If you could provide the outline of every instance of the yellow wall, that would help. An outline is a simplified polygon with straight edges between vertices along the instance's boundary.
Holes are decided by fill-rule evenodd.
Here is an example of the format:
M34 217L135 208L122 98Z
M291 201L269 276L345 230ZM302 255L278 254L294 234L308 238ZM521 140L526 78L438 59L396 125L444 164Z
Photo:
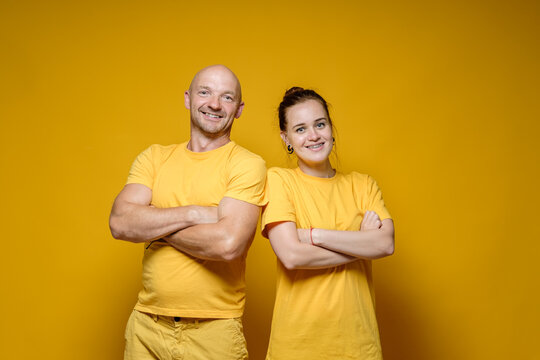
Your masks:
M120 359L123 349L123 329L140 287L141 246L111 239L106 222L112 201L123 185L132 159L149 144L185 141L188 135L188 112L183 108L182 95L195 71L206 65L222 62L236 71L243 84L246 106L243 116L234 124L233 139L264 157L269 166L288 165L278 135L275 109L285 89L295 84L315 88L333 104L340 169L367 172L378 180L397 225L397 254L374 264L379 318L386 360L538 359L539 317L538 214L539 137L539 4L534 1L399 1L377 2L347 1L275 1L269 2L181 1L1 1L0 6L0 116L2 209L0 358L9 359ZM274 292L275 259L266 241L258 235L248 257L246 332L253 360L262 359L267 340Z

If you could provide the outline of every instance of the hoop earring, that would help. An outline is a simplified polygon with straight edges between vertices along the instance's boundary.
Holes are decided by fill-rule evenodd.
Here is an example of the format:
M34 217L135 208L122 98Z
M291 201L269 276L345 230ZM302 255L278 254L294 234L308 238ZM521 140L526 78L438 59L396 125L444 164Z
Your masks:
M335 143L335 139L336 138L332 137L333 141L333 146Z
M287 150L288 154L292 154L294 151L293 147L291 145L287 145Z

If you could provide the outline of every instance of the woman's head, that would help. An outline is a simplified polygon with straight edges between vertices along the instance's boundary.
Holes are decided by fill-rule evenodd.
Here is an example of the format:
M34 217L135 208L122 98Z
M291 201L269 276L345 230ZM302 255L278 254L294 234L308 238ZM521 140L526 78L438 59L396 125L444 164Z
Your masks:
M312 90L295 87L287 91L279 107L279 119L281 132L281 136L287 148L293 150L298 158L298 164L303 171L312 175L324 177L334 172L330 165L329 156L333 147L333 140L332 123L329 116L327 102L318 94Z
M293 106L300 103L304 102L308 100L313 100L318 101L322 105L326 112L329 123L332 128L333 125L329 115L328 107L327 103L322 96L321 96L313 90L309 89L305 89L300 87L292 87L286 91L282 101L279 106L278 111L280 131L286 131L287 119L287 110Z

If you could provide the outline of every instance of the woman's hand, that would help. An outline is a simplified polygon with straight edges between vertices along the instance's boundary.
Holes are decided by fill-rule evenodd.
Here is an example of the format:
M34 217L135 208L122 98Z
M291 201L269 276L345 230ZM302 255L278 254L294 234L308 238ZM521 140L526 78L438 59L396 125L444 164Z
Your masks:
M310 235L310 229L302 229L298 228L297 231L298 239L300 243L309 244L311 244Z
M360 228L361 231L369 230L373 230L380 229L382 225L382 223L379 217L376 212L367 210L364 215Z

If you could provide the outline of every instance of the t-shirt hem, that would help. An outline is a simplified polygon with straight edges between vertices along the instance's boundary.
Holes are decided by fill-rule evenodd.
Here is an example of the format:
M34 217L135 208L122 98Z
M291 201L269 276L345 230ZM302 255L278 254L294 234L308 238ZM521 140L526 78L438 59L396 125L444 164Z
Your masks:
M237 318L242 317L243 313L243 309L239 310L229 310L225 311L219 310L200 310L178 309L162 308L160 307L136 304L134 309L142 312L159 315L170 316L174 316L194 318L225 319L232 318Z
M247 198L234 194L229 194L225 193L223 197L228 197L234 199L243 201L261 207L267 204L268 201L264 199L251 198Z
M266 228L268 224L279 222L292 222L296 223L296 219L292 216L289 218L283 218L285 217L277 218L272 218L261 220L261 235L266 238L268 238Z
M146 182L139 179L129 179L126 183L125 185L132 184L140 184L145 186L151 189L152 189L152 184Z

